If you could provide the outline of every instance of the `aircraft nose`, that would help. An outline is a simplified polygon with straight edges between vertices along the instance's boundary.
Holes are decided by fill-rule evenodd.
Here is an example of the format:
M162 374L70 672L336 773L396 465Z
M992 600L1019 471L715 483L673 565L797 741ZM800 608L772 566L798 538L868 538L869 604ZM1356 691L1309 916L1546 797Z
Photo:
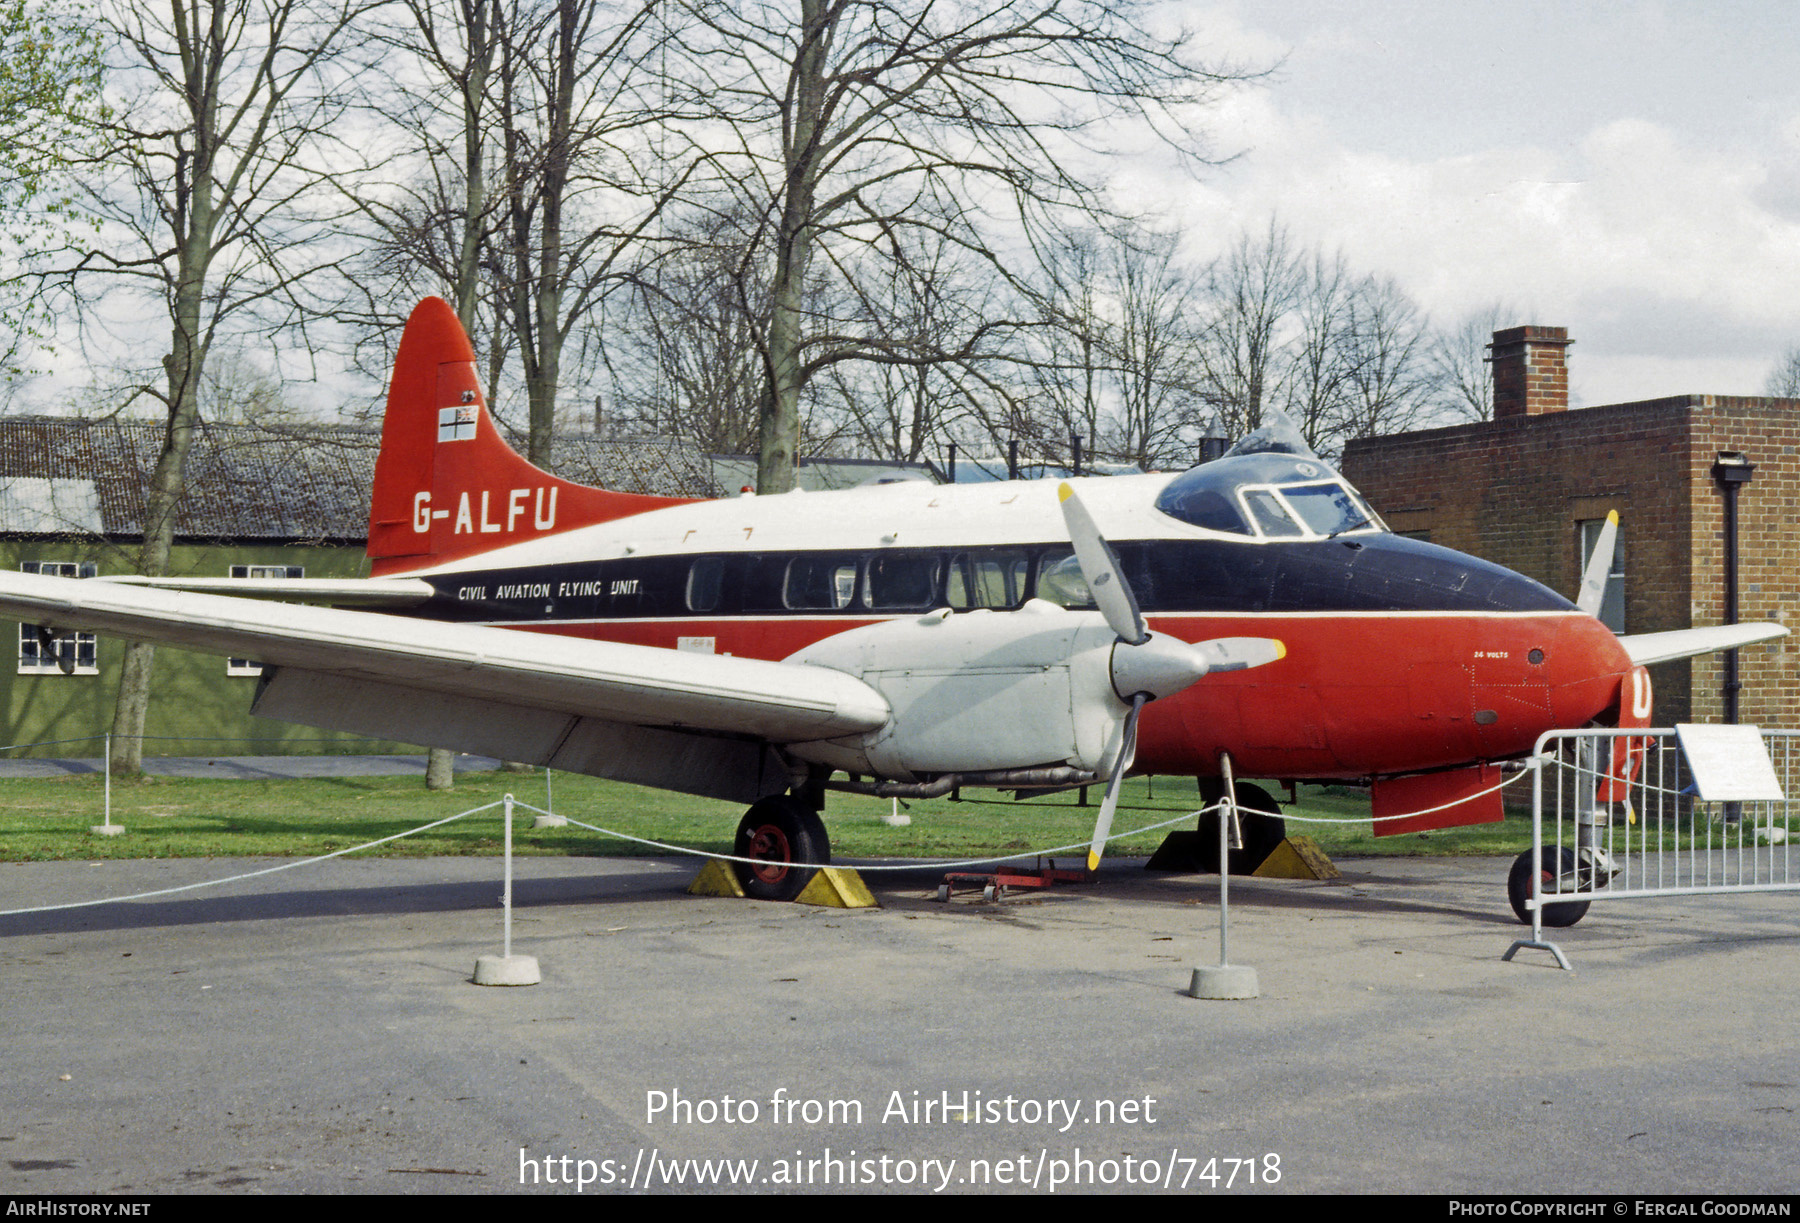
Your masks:
M1633 667L1625 650L1611 630L1591 616L1569 617L1546 651L1545 664L1549 672L1551 709L1557 728L1576 728L1589 724L1617 702L1621 682Z

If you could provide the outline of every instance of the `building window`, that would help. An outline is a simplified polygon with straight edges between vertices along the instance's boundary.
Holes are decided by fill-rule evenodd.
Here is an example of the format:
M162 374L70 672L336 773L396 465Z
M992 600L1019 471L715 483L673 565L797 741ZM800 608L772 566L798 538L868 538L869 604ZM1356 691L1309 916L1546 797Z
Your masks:
M231 565L229 571L229 576L234 579L298 579L304 577L304 567L281 565ZM252 660L235 658L227 658L227 675L256 677L262 674L263 669L260 663Z
M1617 634L1625 632L1625 580L1623 528L1615 536L1612 562L1598 615L1600 621ZM1605 525L1605 518L1579 521L1579 558L1578 575L1584 575L1601 531Z
M18 674L98 674L96 637L93 633L79 632L50 634L38 625L21 623ZM97 576L97 566L90 562L30 561L21 563L21 571L57 577L82 578Z

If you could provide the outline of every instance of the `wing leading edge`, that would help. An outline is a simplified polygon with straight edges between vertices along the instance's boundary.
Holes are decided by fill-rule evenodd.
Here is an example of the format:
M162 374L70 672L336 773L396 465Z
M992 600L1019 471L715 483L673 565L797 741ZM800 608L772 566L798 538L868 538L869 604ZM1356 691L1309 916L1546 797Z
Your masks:
M1713 626L1622 636L1618 639L1634 665L1648 665L1741 647L1785 636L1788 631L1784 626L1771 623L1746 623L1742 624Z
M209 578L194 577L154 578L132 575L108 575L93 580L143 588L223 595L236 598L281 600L354 608L405 608L421 605L433 597L434 587L422 579L392 578Z

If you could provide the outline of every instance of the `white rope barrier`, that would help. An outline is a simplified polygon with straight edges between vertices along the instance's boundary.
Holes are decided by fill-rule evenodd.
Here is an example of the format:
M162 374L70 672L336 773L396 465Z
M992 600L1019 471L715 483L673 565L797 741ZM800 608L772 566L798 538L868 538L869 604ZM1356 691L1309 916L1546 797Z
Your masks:
M155 898L229 884L331 860L425 832L463 818L500 807L521 808L542 815L558 814L509 797L443 818L409 830L320 855L228 877L116 897L0 911L0 917L33 914ZM1087 851L1091 841L1085 841L1000 855L958 859L919 859L900 864L858 866L861 872L892 872L986 865ZM1445 810L1504 789L1527 774L1523 772L1473 794L1415 812L1379 817L1334 817L1301 815L1290 812L1264 812L1240 806L1239 813L1256 814L1303 823L1334 824L1372 823L1411 819ZM611 838L674 854L749 865L766 865L766 861L672 844L563 816L568 824ZM1221 802L1110 835L1108 843L1195 820L1226 805ZM93 737L45 742L50 743L90 741Z
M237 875L124 896L0 911L0 917L39 913L139 900L214 887L310 865L364 850L429 830L468 816L502 806L506 800L497 801L446 817L406 831L321 855Z

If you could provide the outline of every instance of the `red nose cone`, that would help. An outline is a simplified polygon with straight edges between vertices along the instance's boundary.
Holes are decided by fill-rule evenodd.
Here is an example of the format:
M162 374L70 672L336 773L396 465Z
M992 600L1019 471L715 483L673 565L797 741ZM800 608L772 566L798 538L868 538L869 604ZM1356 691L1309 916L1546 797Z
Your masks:
M1545 664L1549 675L1551 708L1556 728L1571 729L1585 726L1613 707L1618 699L1621 682L1633 668L1629 658L1616 636L1595 618L1571 616L1546 653Z

